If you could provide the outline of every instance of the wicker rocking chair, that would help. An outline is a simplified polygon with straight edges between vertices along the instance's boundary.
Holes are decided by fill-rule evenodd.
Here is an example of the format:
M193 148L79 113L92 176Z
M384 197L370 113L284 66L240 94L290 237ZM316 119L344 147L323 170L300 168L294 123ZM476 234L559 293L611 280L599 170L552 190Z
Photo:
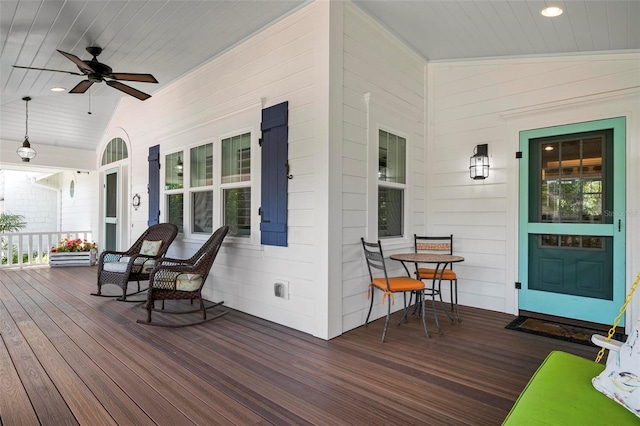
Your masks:
M147 321L137 320L138 323L157 326L172 327L180 327L201 324L218 318L228 313L228 311L223 311L207 318L207 310L223 304L225 302L218 302L206 307L203 300L201 292L213 263L225 237L228 231L228 226L223 226L217 230L190 259L181 259L163 258L156 265L150 275L146 306L147 312ZM185 323L152 323L152 311L168 314L184 314L202 312L202 320ZM190 300L192 304L195 299L199 300L199 308L187 310L165 310L165 300ZM155 300L161 300L163 305L159 310L155 308Z
M100 255L98 263L97 282L97 292L91 295L106 297L117 297L121 301L126 301L127 297L147 290L140 288L140 281L149 280L150 273L154 266L165 254L178 232L177 226L169 223L161 223L149 227L128 250L122 252L118 251L103 251ZM122 296L102 295L102 287L105 283L119 286L122 290ZM137 281L138 286L136 292L126 293L129 281Z

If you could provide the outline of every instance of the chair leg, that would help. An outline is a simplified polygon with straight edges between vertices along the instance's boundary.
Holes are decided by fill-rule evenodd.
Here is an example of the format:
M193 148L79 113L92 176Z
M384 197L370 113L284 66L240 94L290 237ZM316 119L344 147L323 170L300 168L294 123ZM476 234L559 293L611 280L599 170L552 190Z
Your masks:
M456 309L455 310L455 314L458 322L461 322L459 311L458 302L458 294L457 283L458 285L457 279L449 281L452 288L451 290L452 306L452 310Z
M449 313L444 304L441 291L441 280L439 280L438 285L438 291L440 303L443 310L449 319L453 322L454 322L454 320L452 316Z
M413 292L411 292L411 298L410 296L409 306L414 306L413 314L419 313L420 306L418 304L417 299L418 301L418 296L417 292ZM416 297L416 303L412 305L411 300L412 302L413 294L415 293ZM424 294L423 295L424 297Z
M435 278L432 282L432 287L431 291L432 299L432 308L434 316L434 318L439 334L441 334L441 329L439 323L439 321L437 315L436 301ZM438 294L441 298L440 286L438 290Z
M409 306L407 303L406 292L403 292L403 301L404 305L403 314L401 318L398 323L398 325L399 325L404 322L404 323L408 323L408 317L409 309L411 305L410 303L412 299L412 292L409 293L410 297L409 302Z
M371 288L371 292L370 296L371 300L369 309L367 317L365 323L365 327L366 327L369 321L370 315L372 311L373 302L374 298L375 290L373 286Z
M391 304L392 298L390 297L388 297L388 306L386 319L382 337L382 340L380 341L384 342L390 319Z
M200 298L200 306L202 310L203 316L203 320L206 320L206 311L204 303L202 298ZM191 299L191 303L193 303L193 299Z
M151 321L152 312L155 305L155 301L154 300L150 298L147 304L147 322L150 323Z

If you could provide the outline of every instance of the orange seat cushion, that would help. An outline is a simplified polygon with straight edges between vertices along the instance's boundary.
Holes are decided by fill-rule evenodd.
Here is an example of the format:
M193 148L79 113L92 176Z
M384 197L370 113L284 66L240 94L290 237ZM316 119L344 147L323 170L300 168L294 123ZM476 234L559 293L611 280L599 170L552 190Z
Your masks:
M419 280L409 277L390 277L389 280L390 292L401 292L408 291L423 290L425 286L423 282ZM384 278L374 278L372 284L384 291L388 290L386 282Z
M434 277L435 269L431 268L418 268L418 272L421 279L433 279ZM456 273L450 269L445 269L442 279L447 280L453 280L457 279ZM437 278L440 278L441 271L439 269Z

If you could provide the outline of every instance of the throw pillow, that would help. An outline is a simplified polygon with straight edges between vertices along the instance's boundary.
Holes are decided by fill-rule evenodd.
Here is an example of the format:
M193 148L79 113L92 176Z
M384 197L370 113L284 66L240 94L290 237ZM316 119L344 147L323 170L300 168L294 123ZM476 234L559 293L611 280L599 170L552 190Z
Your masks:
M619 351L609 351L605 370L591 381L596 389L616 402L622 405L637 416L640 417L640 320L638 320L635 325L633 330L629 335L625 343L621 346Z
M152 241L144 240L141 247L140 254L148 256L156 256L158 253L162 244L162 240L154 241Z

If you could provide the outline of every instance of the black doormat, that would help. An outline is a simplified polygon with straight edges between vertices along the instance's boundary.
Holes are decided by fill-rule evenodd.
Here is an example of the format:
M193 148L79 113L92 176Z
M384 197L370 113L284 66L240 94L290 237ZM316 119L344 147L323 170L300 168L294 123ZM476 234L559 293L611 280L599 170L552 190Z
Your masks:
M591 328L565 324L552 321L523 316L519 316L504 328L523 332L581 344L591 346L596 346L591 341L591 335L596 334L607 335L606 331ZM622 333L615 333L612 338L624 342L627 336Z

